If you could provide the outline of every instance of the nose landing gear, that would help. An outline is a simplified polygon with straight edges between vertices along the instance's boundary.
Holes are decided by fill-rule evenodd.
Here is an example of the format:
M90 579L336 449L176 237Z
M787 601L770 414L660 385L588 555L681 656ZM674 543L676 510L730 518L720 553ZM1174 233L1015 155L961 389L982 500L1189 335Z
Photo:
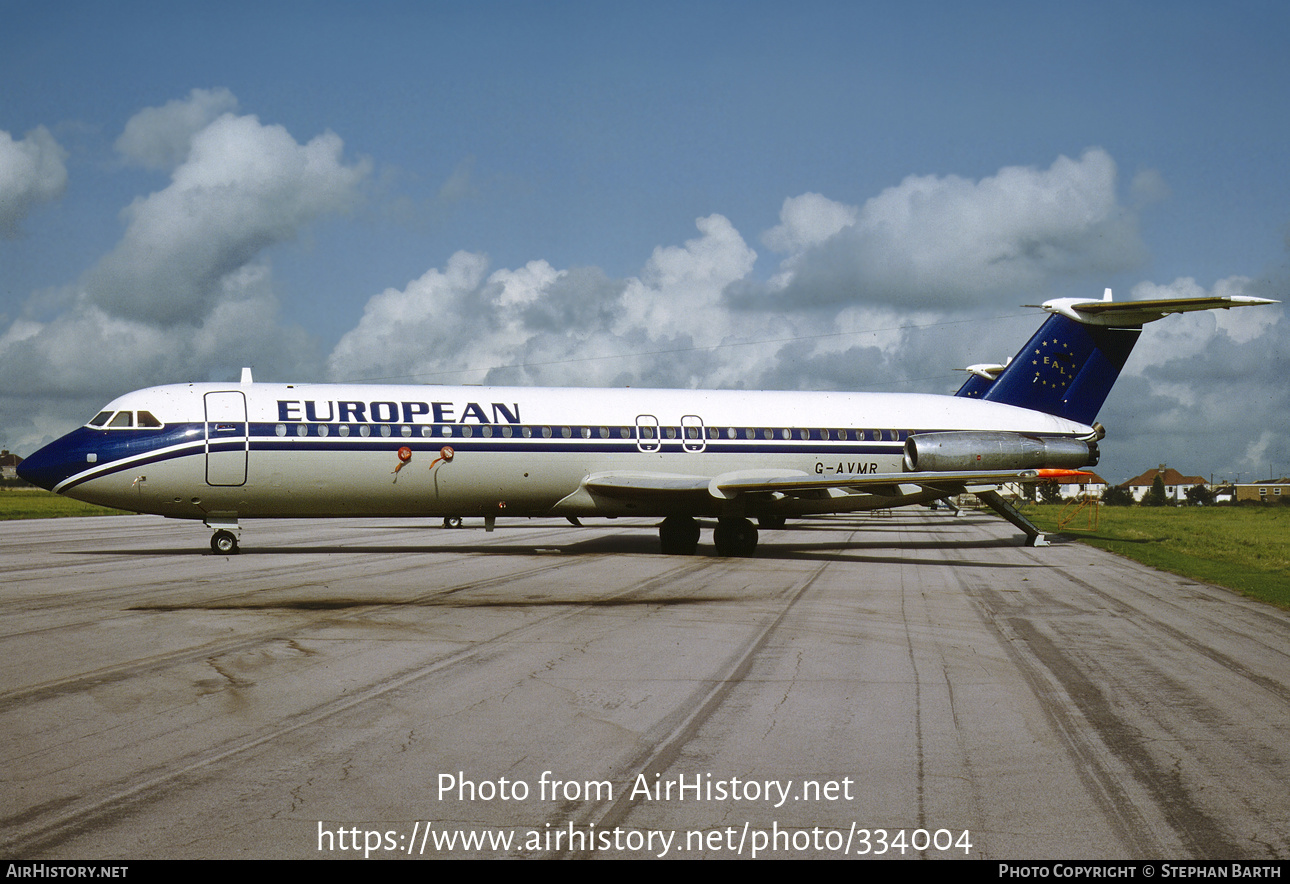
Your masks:
M237 537L231 532L226 530L218 530L213 535L211 541L211 547L213 552L224 555L237 554L239 550Z
M213 552L218 555L233 555L239 552L238 536L240 532L240 527L238 523L236 513L224 513L218 514L212 513L204 520L205 524L214 531L210 544Z

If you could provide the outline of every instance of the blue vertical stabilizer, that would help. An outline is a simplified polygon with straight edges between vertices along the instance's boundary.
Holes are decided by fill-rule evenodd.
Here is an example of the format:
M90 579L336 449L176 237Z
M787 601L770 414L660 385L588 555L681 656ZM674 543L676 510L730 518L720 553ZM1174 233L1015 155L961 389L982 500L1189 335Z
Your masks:
M960 397L975 398L1026 408L1088 424L1092 423L1114 384L1141 332L1141 324L1121 328L1083 324L1060 314L1053 314L993 382L973 375L955 394Z

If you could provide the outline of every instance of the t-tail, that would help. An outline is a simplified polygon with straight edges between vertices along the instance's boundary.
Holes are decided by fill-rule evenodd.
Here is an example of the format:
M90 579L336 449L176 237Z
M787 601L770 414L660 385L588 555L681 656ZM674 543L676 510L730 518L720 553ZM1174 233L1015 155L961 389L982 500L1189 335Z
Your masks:
M975 398L1029 409L1091 425L1109 394L1145 324L1173 313L1277 303L1268 299L1240 296L1214 297L1127 302L1113 302L1109 287L1102 300L1056 299L1037 305L1052 314L1017 355L1004 365L976 365L969 367L970 377L955 394L960 397Z

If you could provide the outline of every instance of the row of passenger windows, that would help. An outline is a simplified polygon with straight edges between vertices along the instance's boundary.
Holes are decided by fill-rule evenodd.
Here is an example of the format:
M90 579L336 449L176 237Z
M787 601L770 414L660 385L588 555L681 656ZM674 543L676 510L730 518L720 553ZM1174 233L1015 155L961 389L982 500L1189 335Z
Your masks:
M676 426L657 427L653 425L601 427L480 425L375 425L339 425L298 423L292 425L296 436L329 436L333 431L344 438L354 433L367 438L375 431L381 437L418 435L428 438L512 437L517 434L522 437L565 438L636 439L656 439L715 440L719 439L829 441L903 441L911 431L867 429L755 428ZM91 427L111 429L132 428L159 428L164 425L150 411L101 411L87 423ZM276 424L276 435L283 437L289 434L288 424Z
M708 440L728 439L733 440L870 441L902 441L913 431L895 430L776 428L716 428L685 427L625 426L612 427L530 426L513 427L509 425L375 425L342 425L296 423L290 431L287 424L276 424L276 436L285 437L291 432L300 437L311 435L325 437L334 432L343 438L355 433L366 438L374 432L384 437L418 435L428 438L513 437L571 438L636 439L638 429L640 439L699 440L705 435Z
M159 428L164 425L151 412L143 410L135 412L122 410L117 412L107 411L102 411L89 421L88 425L98 428L116 429L137 427L142 428Z

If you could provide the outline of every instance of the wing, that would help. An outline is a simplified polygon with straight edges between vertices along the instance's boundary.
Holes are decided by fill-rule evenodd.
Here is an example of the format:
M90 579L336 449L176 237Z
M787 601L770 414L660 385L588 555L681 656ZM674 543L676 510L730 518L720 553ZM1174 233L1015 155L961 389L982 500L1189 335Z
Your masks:
M1030 469L998 471L931 471L878 474L836 474L827 476L797 475L750 476L743 473L731 473L716 477L709 482L709 490L714 496L728 499L743 493L777 492L791 495L820 490L838 489L844 492L880 494L886 497L909 493L909 487L940 491L950 494L958 493L970 486L992 486L1012 482L1026 482L1041 481L1040 472L1055 472Z
M667 512L686 512L697 515L721 513L724 502L744 496L755 497L765 509L787 510L797 514L834 512L917 503L978 489L987 490L1006 483L1043 481L1059 478L1092 475L1080 470L1031 469L1021 470L935 472L931 471L878 474L835 474L825 476L779 470L744 470L714 476L617 471L588 475L577 490L554 507L552 514L659 514Z

